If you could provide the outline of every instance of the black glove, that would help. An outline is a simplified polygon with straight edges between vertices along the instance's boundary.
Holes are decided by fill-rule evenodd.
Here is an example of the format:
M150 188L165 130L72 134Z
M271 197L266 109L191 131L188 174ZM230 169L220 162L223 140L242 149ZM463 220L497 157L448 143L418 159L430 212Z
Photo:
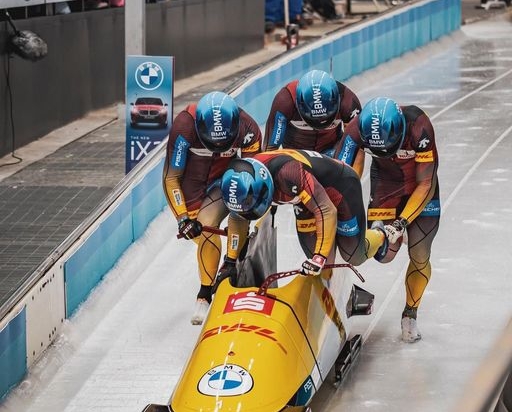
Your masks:
M226 256L225 255L223 264L220 268L213 286L212 293L216 293L216 291L219 285L224 279L229 278L232 285L236 285L237 275L236 263L236 259L232 259Z
M394 244L401 237L402 237L408 224L407 220L403 218L395 219L390 225L385 225L386 236L390 243Z
M202 231L202 226L200 222L195 219L191 219L187 217L181 220L178 224L178 230L180 235L185 238L189 240L199 236Z

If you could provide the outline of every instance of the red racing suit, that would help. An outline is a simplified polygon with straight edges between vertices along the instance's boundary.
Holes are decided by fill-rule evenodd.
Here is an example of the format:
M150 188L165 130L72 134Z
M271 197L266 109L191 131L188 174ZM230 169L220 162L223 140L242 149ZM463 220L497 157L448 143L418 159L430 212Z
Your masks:
M178 221L184 217L197 218L203 225L217 227L229 213L223 202L220 189L217 184L232 158L237 156L249 157L261 151L262 133L256 121L240 108L239 134L231 150L218 154L211 152L202 145L197 134L195 126L195 120L196 104L188 106L176 116L170 132L167 144L167 150L163 174L164 191L171 210ZM222 249L219 236L204 232L194 240L198 245L198 252L199 272L202 285L212 285L218 269ZM245 242L245 237L240 239Z
M430 260L431 246L438 229L441 211L437 171L439 162L433 125L425 112L416 106L401 106L406 122L405 138L402 145L396 154L389 158L372 157L370 176L371 185L368 212L368 224L376 220L381 220L387 224L398 218L405 218L409 223L407 227L408 247L410 262L406 277L407 305L414 308L418 306L431 274ZM364 164L364 144L360 136L358 116L347 125L342 140L336 145L335 158L354 166L359 175L362 175ZM387 257L381 262L386 263L393 259L400 247L401 240L395 245L390 245Z
M343 125L347 123L361 111L360 101L353 91L343 84L337 81L338 88L341 100L339 110L332 125L326 129L318 130L311 128L301 117L295 104L298 79L289 83L278 92L274 98L269 115L266 122L264 150L268 151L277 149L282 146L284 148L312 150L332 156L333 147L343 134Z

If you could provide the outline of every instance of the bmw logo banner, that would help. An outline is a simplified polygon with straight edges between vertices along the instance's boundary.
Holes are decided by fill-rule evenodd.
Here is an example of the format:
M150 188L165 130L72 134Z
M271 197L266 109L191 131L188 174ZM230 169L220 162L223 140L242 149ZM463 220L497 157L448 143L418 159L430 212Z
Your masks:
M174 58L169 56L127 56L126 67L126 165L125 169L126 173L130 172L147 154L166 138L169 133L173 117L173 92L174 70Z

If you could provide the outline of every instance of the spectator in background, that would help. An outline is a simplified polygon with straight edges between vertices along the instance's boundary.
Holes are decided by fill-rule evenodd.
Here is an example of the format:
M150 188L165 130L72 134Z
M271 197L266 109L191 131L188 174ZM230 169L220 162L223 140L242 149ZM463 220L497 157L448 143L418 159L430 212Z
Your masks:
M284 26L285 22L284 5L283 0L266 0L265 5L265 32L270 33L277 26ZM303 0L289 0L289 22L293 24L297 24L302 28L306 26L305 22L302 18Z
M111 7L124 7L125 3L125 0L111 0L105 1L91 0L87 0L85 5L86 9L101 9Z

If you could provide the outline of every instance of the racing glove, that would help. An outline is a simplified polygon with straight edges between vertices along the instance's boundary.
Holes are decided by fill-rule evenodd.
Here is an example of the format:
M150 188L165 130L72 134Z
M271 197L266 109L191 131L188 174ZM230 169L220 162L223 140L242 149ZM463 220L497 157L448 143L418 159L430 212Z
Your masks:
M391 224L383 226L384 227L389 243L396 243L403 235L408 224L407 220L403 218L395 219Z
M218 272L212 291L213 295L215 293L219 285L224 279L229 278L232 285L236 284L237 277L236 260L225 256L224 258L224 262Z
M201 234L202 230L202 226L200 222L195 219L191 219L187 217L185 217L178 222L178 230L180 235L188 240L193 239Z
M303 262L302 267L302 273L305 275L311 275L315 276L320 275L325 263L326 258L316 253L313 257Z

